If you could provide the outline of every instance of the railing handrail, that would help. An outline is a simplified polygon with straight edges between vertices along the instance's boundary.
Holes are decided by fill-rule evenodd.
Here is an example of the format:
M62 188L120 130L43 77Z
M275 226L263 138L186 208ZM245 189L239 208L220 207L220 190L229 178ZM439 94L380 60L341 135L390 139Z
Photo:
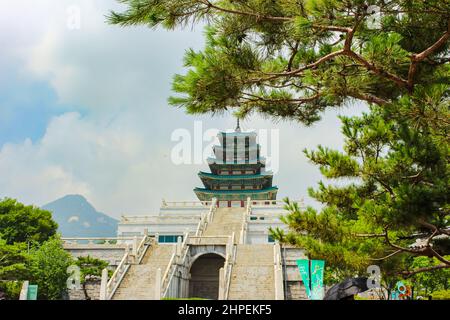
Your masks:
M122 240L133 240L134 237L64 237L60 239L63 241L99 241L103 240L107 241Z
M168 266L161 281L161 285L162 297L166 297L167 293L170 287L171 282L174 276L176 269L176 250L175 252L172 256ZM184 240L181 246L180 258L181 258L179 262L177 263L183 264L187 256L189 250L188 249L188 238L190 238L189 232L188 234L186 231ZM169 271L172 270L172 272Z
M130 253L129 246L127 245L125 253L113 274L106 284L106 299L110 300L114 294L121 282L130 265L129 262ZM145 234L135 250L134 254L135 262L139 264L143 258L145 253L145 245L147 241L150 237Z
M211 200L211 205L209 211L205 214L201 214L201 218L196 231L195 236L201 236L206 229L207 225L213 220L214 214L217 208L217 199L213 198L212 202Z
M161 279L161 284L164 289L164 284L166 279L168 276L170 270L174 264L176 256L176 252L175 251L172 255L168 265Z
M224 279L225 283L224 290L223 299L226 300L228 299L228 295L231 281L231 278L232 268L235 262L236 256L236 250L234 242L235 240L235 235L234 231L230 237L229 235L229 246L227 246L226 253L226 258L224 266Z
M126 251L122 259L111 277L108 281L106 287L106 300L110 300L114 294L120 282L119 280L126 271L126 265L128 264L129 250L126 250ZM124 270L121 269L124 268Z
M282 265L281 254L281 249L280 245L277 241L274 245L274 250L273 248L274 256L274 276L275 296L275 300L284 300L283 281Z
M138 264L140 264L145 254L146 250L145 245L148 239L152 239L147 235L144 235L136 250L136 259Z
M240 242L241 244L245 244L246 243L247 229L248 228L247 224L248 218L251 214L252 208L252 204L251 199L249 196L247 199L247 203L245 212L242 223L242 227L240 235Z

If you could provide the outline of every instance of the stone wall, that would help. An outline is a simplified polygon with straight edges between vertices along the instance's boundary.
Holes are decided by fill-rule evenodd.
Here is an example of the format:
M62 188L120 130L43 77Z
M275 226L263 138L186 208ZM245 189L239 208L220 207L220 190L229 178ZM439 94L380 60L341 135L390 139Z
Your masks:
M86 295L85 293L83 289L84 288L76 289L69 289L68 292L68 300L99 300L100 294L100 292L101 278L97 277L92 277L94 278L87 279L85 284L86 290Z
M285 292L285 300L306 300L307 298L306 291L301 279L296 260L301 259L306 259L304 252L304 250L297 248L291 248L282 248L281 252L283 264L283 273Z

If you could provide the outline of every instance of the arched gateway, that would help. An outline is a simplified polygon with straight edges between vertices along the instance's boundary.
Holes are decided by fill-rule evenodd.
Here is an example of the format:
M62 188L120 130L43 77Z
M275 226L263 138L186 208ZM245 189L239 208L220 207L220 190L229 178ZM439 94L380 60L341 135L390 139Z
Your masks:
M193 263L190 270L189 293L189 297L212 299L218 299L219 295L219 276L220 268L224 267L225 260L222 256L213 253L210 253L199 256Z

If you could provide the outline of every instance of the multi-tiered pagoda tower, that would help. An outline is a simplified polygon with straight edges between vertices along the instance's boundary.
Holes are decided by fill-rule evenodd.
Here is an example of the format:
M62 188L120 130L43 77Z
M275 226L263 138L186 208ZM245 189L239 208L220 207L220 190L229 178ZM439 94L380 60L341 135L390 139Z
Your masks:
M275 200L278 188L272 185L273 173L265 170L265 158L260 155L260 146L256 141L257 134L254 132L242 132L240 128L238 119L237 127L234 132L219 132L218 137L220 144L213 147L215 157L207 158L211 173L201 172L198 174L203 183L206 188L195 188L194 191L200 201L211 201L212 198L216 198L219 202L219 207L245 207L248 196L253 200Z

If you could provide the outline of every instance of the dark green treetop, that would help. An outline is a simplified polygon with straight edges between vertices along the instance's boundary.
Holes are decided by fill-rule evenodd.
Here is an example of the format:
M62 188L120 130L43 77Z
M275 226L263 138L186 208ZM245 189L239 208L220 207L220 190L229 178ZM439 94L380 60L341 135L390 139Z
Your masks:
M373 104L384 105L413 92L417 85L448 83L447 53L450 34L450 0L395 0L391 1L371 0L217 0L119 0L128 6L124 12L112 12L108 18L110 23L126 26L133 25L161 26L169 29L201 21L208 21L206 46L202 52L187 50L184 63L188 69L186 75L175 75L172 89L180 94L169 99L171 104L185 108L190 113L220 112L234 107L238 115L243 116L255 111L269 116L294 119L307 124L319 119L321 112L328 107L342 106L350 101L359 100Z

